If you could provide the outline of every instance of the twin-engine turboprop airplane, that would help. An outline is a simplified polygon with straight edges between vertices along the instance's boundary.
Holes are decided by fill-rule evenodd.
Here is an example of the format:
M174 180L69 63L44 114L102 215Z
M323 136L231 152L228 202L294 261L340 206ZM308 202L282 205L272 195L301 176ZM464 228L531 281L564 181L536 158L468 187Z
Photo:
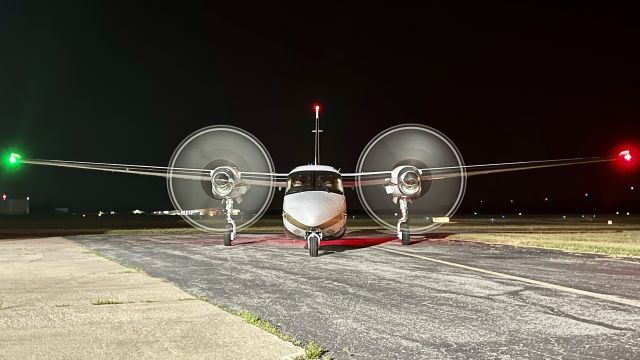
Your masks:
M236 237L238 231L249 227L259 219L269 207L276 188L285 189L282 214L285 233L289 236L306 239L310 256L316 257L323 240L341 238L346 232L347 209L344 188L355 188L360 201L367 212L379 225L396 232L403 245L410 244L410 232L421 233L431 230L454 214L461 202L466 186L466 177L486 174L621 160L630 164L633 158L628 149L614 156L472 165L465 165L457 148L446 136L434 129L418 124L399 125L383 131L368 144L361 153L355 173L341 173L333 167L320 164L319 129L319 106L315 105L315 154L313 164L296 167L288 173L276 173L270 155L262 144L248 132L229 126L212 126L197 131L186 138L175 151L168 167L31 159L23 159L16 153L8 158L10 164L32 164L154 176L166 178L169 195L174 206L186 221L204 231L224 234L224 245L229 246ZM225 218L191 210L219 208L221 203L224 207Z

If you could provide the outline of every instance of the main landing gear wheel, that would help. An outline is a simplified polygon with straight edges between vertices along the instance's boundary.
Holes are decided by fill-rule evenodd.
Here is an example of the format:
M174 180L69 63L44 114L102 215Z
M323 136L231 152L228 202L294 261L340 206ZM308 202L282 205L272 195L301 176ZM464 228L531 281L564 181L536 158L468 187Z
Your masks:
M408 233L406 237L400 227L406 222L411 223L411 233L423 234L436 228L442 224L433 221L433 217L451 217L460 206L466 187L466 176L463 159L458 150L451 140L437 130L421 124L406 124L389 128L373 138L361 153L356 168L356 173L390 171L400 166L413 166L421 171L421 191L418 197L399 197L394 200L387 194L384 186L370 186L357 180L356 187L358 197L367 214L381 226L396 233L398 238L408 243ZM439 178L436 176L444 170L448 173L460 173L457 177Z
M173 177L167 178L167 187L173 206L189 224L206 232L224 234L224 244L228 246L235 239L236 231L242 230L254 224L267 210L274 196L273 177L256 178L255 173L273 174L275 170L272 159L263 144L251 134L241 129L231 126L222 125L203 128L186 137L178 146L172 155L169 165L169 173L191 171L195 169L205 169L202 181ZM207 170L211 171L222 166L231 167L244 174L243 179L257 179L263 181L262 185L252 185L245 193L229 198L223 198L213 193L212 181ZM236 224L230 231L228 226Z
M223 240L224 246L231 246L232 240L232 235L233 227L231 224L227 224L226 227Z
M401 241L402 245L409 245L411 244L410 237L410 230L408 224L405 223L400 225L402 226L400 227L401 231Z

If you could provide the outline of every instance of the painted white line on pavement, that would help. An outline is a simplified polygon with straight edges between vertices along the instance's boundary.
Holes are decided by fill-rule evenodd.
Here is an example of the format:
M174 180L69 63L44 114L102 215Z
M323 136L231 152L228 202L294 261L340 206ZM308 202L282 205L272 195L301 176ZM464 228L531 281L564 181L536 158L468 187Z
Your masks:
M506 279L513 280L569 293L590 297L636 307L640 308L640 301L633 300L611 295L582 290L569 287L526 278L493 271L466 265L450 262L408 252L390 249L385 247L373 247L375 249L391 253L394 253L425 260L450 266L490 275Z

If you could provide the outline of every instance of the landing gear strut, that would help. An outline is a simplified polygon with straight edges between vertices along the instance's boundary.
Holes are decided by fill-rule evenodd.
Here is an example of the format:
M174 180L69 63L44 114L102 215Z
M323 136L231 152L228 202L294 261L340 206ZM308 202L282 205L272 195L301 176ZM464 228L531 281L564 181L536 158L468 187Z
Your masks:
M313 231L313 230L307 232L305 237L307 241L307 246L309 250L309 253L311 257L317 257L318 255L318 250L320 242L322 239L322 232L320 231Z
M225 203L227 225L225 226L224 239L224 246L230 246L232 241L236 238L237 231L235 222L232 217L233 209L233 198L227 198L223 200L224 205Z
M407 197L399 197L398 202L400 209L401 213L401 217L398 221L397 226L397 236L401 241L403 245L410 245L410 232L409 227L407 223L408 219L408 201Z

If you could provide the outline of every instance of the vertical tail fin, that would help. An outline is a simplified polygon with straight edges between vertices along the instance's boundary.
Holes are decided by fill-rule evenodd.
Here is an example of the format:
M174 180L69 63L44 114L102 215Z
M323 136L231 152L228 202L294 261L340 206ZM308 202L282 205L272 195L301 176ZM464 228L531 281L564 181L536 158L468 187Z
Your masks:
M314 160L314 164L319 166L320 162L320 147L319 138L321 130L319 128L319 112L320 108L319 104L314 106L316 118L315 119L315 143Z

